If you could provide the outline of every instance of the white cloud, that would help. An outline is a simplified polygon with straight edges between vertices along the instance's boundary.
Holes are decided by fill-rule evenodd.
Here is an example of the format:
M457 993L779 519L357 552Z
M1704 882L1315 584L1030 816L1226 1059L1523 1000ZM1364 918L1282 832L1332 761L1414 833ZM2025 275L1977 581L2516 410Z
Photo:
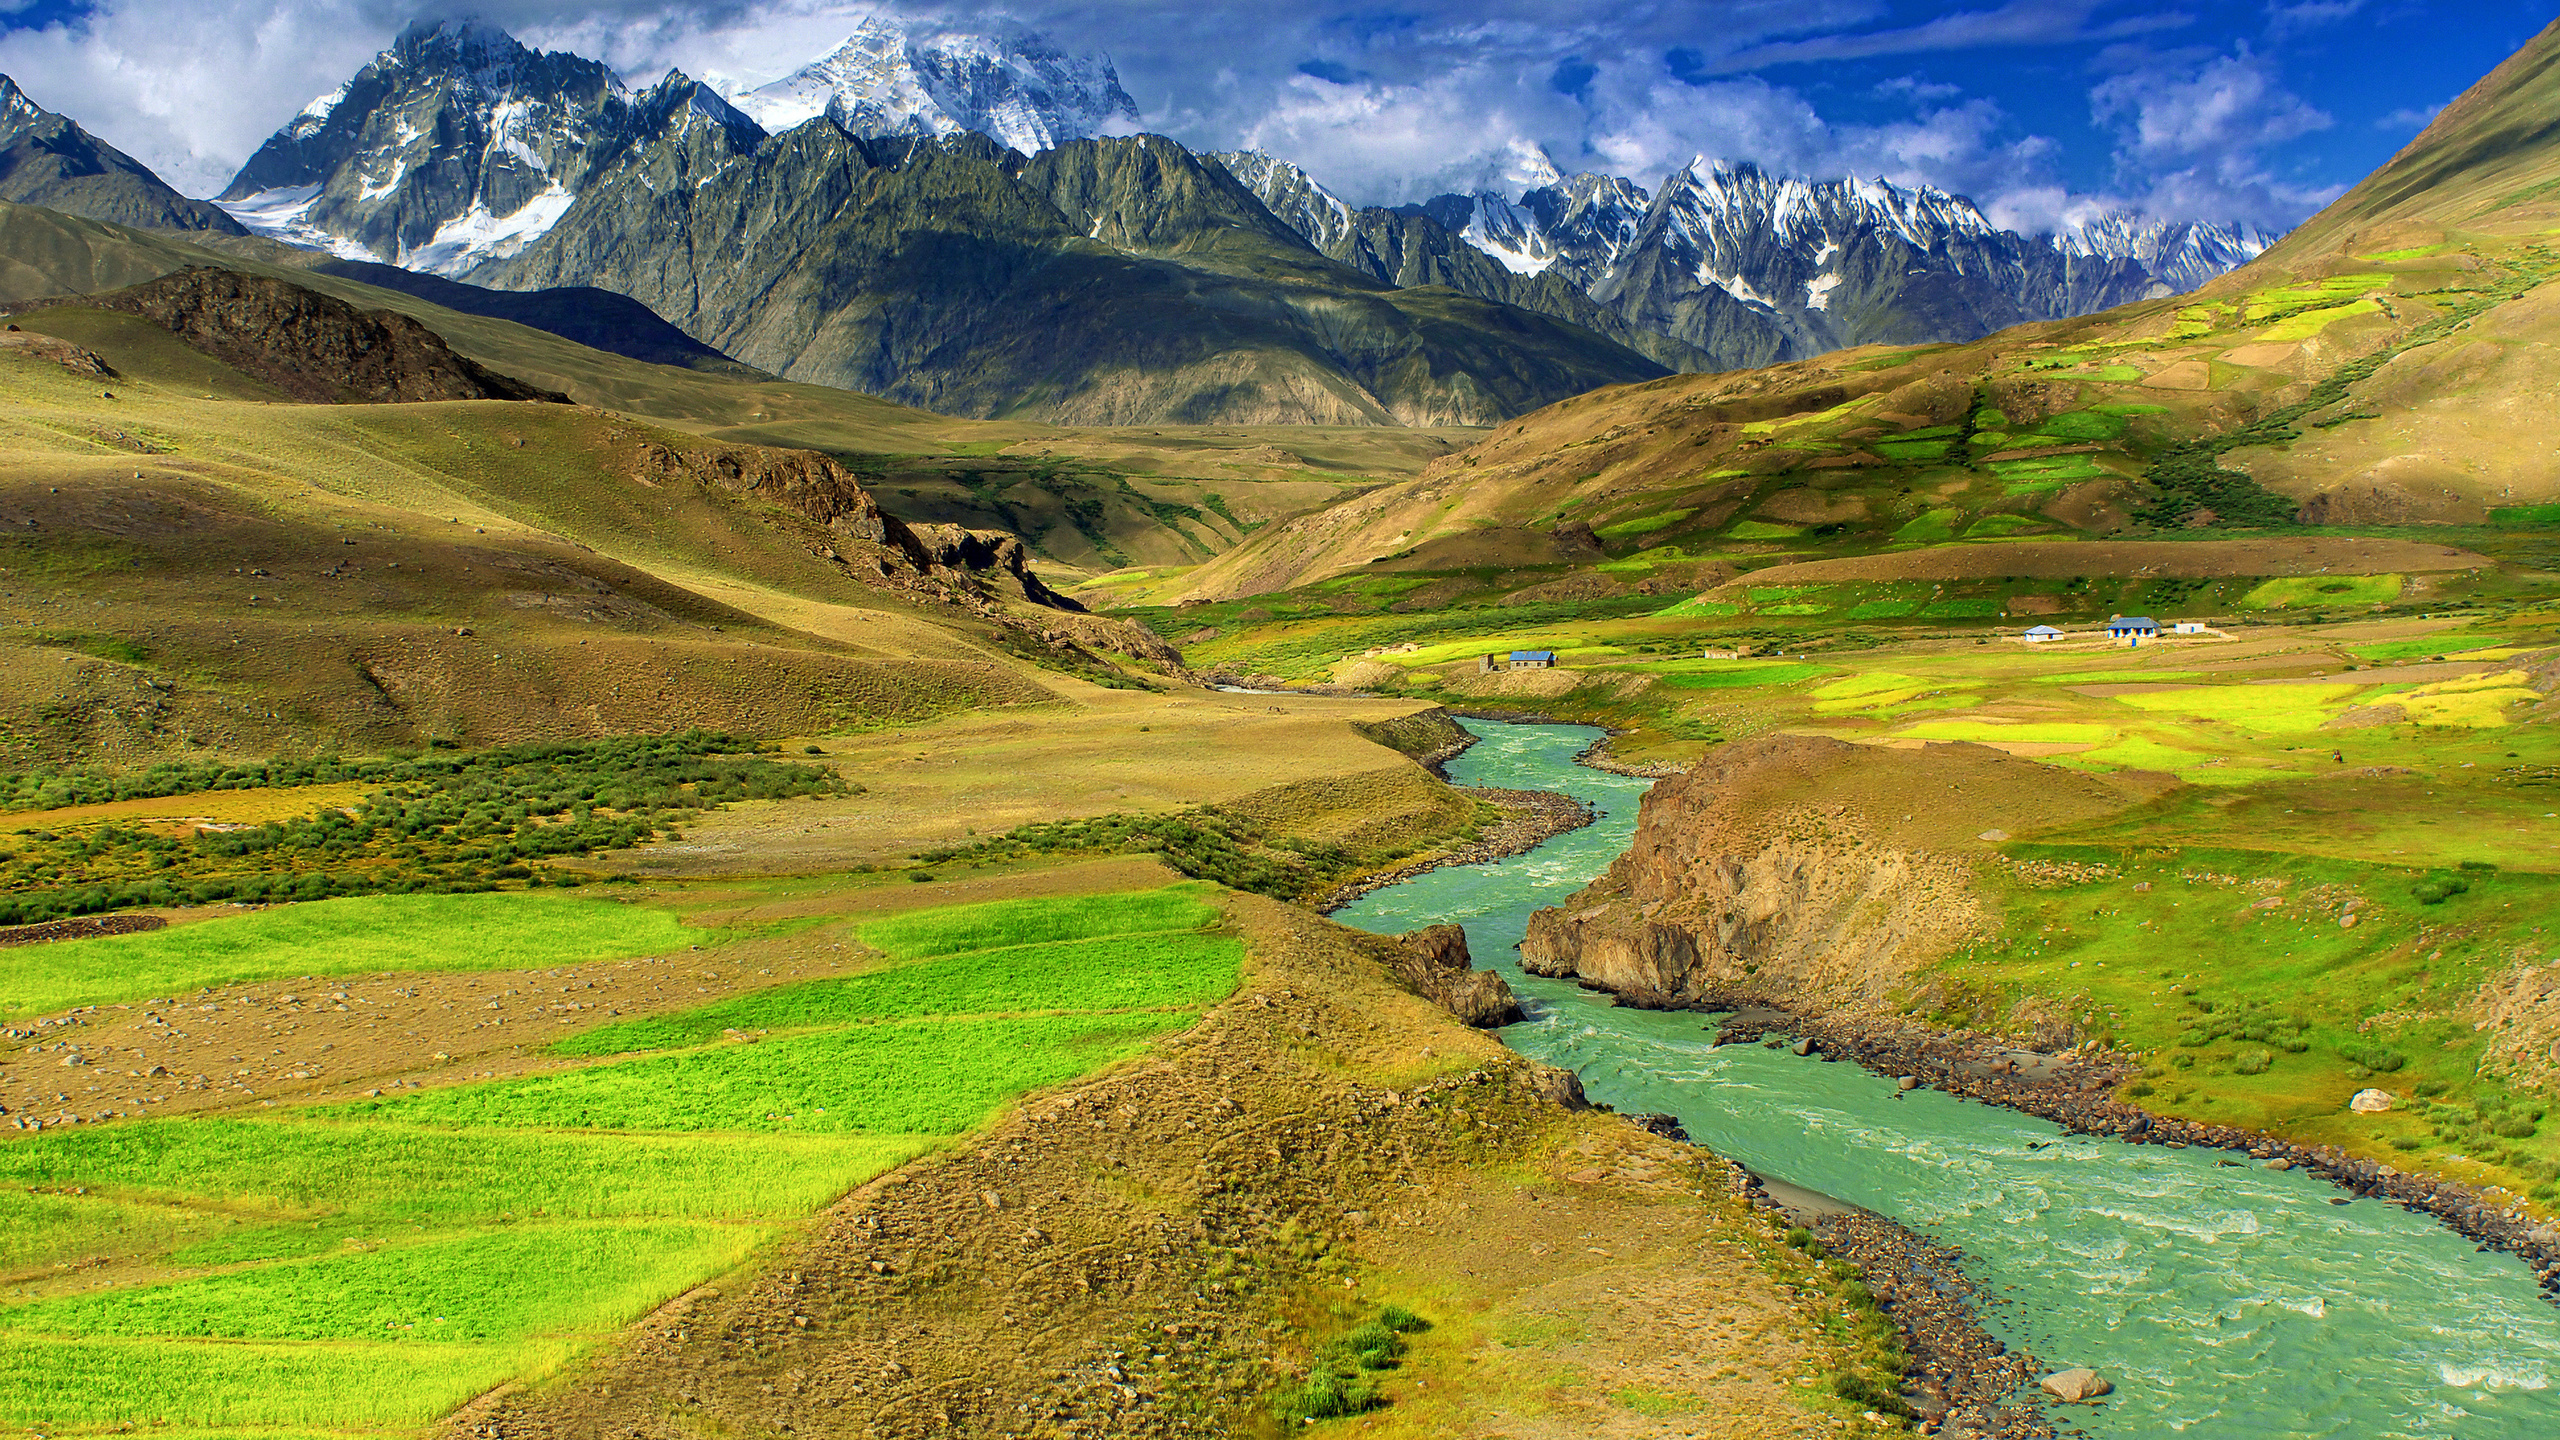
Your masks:
M1542 147L1563 169L1608 169L1648 184L1700 152L1804 176L1873 175L1964 192L1996 214L2048 217L2097 200L2059 186L2054 143L2026 133L2003 108L1931 76L1884 81L1878 91L1908 105L1906 116L1872 125L1834 122L1800 91L1740 70L1763 62L2078 42L2188 21L2173 10L2125 14L2108 0L1987 0L1918 25L1879 30L1880 0L1649 0L1591 7L1544 0L1408 0L1394 9L1346 0L1277 8L1262 0L894 0L881 4L812 0L426 0L506 26L530 44L595 56L644 84L672 65L737 88L773 78L832 48L867 14L882 11L965 26L1022 22L1073 48L1109 51L1151 128L1201 148L1260 147L1296 161L1357 202L1397 203L1449 189L1510 188L1523 147ZM313 96L335 88L420 13L414 0L103 0L81 20L0 34L0 69L193 194L216 192L263 139ZM2329 119L2283 89L2270 67L2246 51L2168 57L2126 50L2093 100L2099 124L2118 136L2119 188L2138 196L2247 196L2272 221L2288 201L2255 157ZM2301 21L2352 0L2300 0Z
M2242 44L2230 53L2118 56L2124 71L2096 85L2091 94L2093 119L2116 134L2118 166L2129 182L2146 189L2140 205L2154 215L2249 222L2280 229L2342 191L2340 186L2307 185L2279 178L2269 167L2265 152L2284 143L2333 126L2333 118L2285 88L2271 63Z

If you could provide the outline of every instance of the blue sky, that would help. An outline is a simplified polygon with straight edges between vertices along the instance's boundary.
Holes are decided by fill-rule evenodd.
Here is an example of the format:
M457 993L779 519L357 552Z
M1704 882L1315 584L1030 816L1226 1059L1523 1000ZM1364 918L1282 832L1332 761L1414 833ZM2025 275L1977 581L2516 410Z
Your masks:
M2278 227L2294 222L2387 158L2442 105L2551 21L2560 0L2239 0L1599 0L1298 0L1013 0L1003 5L627 0L458 0L533 43L599 56L641 81L673 65L736 84L771 78L829 49L867 12L963 27L1024 23L1071 49L1109 52L1152 127L1201 148L1254 146L1297 161L1356 201L1395 202L1450 188L1508 188L1534 148L1568 169L1605 169L1649 185L1696 154L1816 177L1853 173L1949 187L2025 229L2109 206ZM334 87L413 17L458 12L451 0L0 0L0 71L194 191L207 193L309 98Z

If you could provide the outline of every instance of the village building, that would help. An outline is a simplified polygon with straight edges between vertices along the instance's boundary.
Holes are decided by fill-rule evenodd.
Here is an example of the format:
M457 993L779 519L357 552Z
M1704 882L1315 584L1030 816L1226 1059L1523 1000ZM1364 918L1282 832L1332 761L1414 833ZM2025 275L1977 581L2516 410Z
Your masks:
M1514 650L1509 657L1509 669L1537 669L1552 668L1556 662L1556 652L1540 650Z
M2063 639L2065 632L2051 625L2037 625L2024 632L2024 639L2029 643L2041 643Z
M2117 616L2108 621L2108 632L2111 638L2134 641L2155 638L2161 633L2158 623L2149 617L2129 617Z
M2207 633L2209 628L2205 622L2200 620L2182 620L2174 622L2173 629L2174 633L2184 635Z

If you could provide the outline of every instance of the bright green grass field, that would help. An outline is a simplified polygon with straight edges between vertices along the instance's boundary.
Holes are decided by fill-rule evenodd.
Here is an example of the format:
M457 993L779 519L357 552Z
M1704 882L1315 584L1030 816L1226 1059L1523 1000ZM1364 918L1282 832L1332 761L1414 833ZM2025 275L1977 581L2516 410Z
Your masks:
M226 1209L447 1225L489 1221L511 1213L581 1218L644 1216L729 1220L788 1217L823 1205L848 1188L931 1147L912 1137L860 1138L551 1135L514 1129L474 1132L296 1118L158 1120L50 1132L0 1145L0 1185L87 1188L96 1199L218 1200Z
M677 1016L641 1018L599 1027L555 1044L555 1053L587 1055L680 1048L716 1040L726 1031L802 1029L880 1019L1005 1012L1130 1010L1201 1004L1223 998L1236 984L1243 951L1241 941L1191 932L1106 937L963 953L864 975L806 983L742 996Z
M311 1440L278 1427L416 1428L503 1381L537 1378L678 1291L750 1261L776 1221L789 1221L978 1123L1006 1100L1130 1056L1235 986L1242 945L1201 931L1220 917L1200 884L1141 893L955 907L874 921L862 935L901 964L847 980L784 987L614 1029L626 1040L681 1044L731 1027L829 1026L767 1042L709 1046L529 1079L486 1082L280 1116L172 1118L33 1135L0 1144L0 1273L41 1277L61 1255L111 1253L171 1279L0 1306L0 1424L255 1426L267 1440ZM189 979L265 964L257 975L550 964L696 937L662 912L554 897L474 896L338 900L141 938L173 940L264 919L281 960L253 944L184 950ZM98 952L123 941L37 948ZM121 994L178 987L158 976Z
M421 1242L235 1270L195 1279L46 1300L0 1311L0 1322L13 1330L54 1334L325 1341L375 1339L429 1343L490 1342L527 1336L602 1332L627 1324L660 1300L670 1285L694 1282L738 1264L766 1235L760 1227L659 1222L539 1224L445 1235Z
M997 1105L1027 1090L1055 1084L1139 1052L1152 1037L1191 1025L1198 1013L1185 1011L889 1022L614 1063L535 1079L485 1082L345 1107L345 1113L374 1114L409 1123L655 1132L696 1131L953 1135L969 1130Z
M465 971L538 968L634 955L701 942L706 932L684 927L672 913L618 902L523 893L354 897L290 905L148 933L0 950L0 1017L46 1014L81 1005L190 992L200 987L293 977L392 971Z
M0 1414L32 1423L95 1426L166 1419L178 1425L417 1427L513 1377L552 1370L574 1352L576 1342L555 1340L503 1345L396 1346L377 1343L314 1344L0 1335Z
M995 902L910 913L862 926L862 941L896 958L911 959L1012 946L1150 932L1201 929L1218 921L1221 912L1200 898L1207 886L1178 885L1155 891Z
M2352 605L2385 604L2399 599L2403 589L2403 577L2395 574L2351 576L2345 575L2284 577L2265 581L2242 596L2237 603L2241 609L2285 608L2296 605Z

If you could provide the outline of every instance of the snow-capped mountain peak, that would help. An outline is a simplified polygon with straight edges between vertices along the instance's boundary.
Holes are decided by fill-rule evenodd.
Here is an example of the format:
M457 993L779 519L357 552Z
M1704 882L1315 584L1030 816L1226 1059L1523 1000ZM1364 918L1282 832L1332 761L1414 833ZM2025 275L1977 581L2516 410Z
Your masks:
M865 21L837 50L790 75L732 98L740 109L777 134L823 114L857 136L944 135L976 130L1028 154L1069 140L1137 132L1139 113L1107 57L1073 55L1036 33L1017 29L989 32L918 29L876 16Z
M2050 238L2063 253L2089 257L2136 260L2159 281L2167 293L2182 293L2263 254L2278 238L2253 227L2152 219L2124 211L2108 211L2079 218L2057 228Z
M1259 197L1275 216L1320 250L1330 253L1350 234L1355 220L1354 208L1299 167L1259 151L1216 152L1203 157L1221 164L1236 180Z
M631 94L610 68L579 56L530 50L501 29L468 20L413 24L344 86L313 101L260 148L219 201L253 231L349 256L451 274L518 251L565 214L585 179L628 144L638 120Z

